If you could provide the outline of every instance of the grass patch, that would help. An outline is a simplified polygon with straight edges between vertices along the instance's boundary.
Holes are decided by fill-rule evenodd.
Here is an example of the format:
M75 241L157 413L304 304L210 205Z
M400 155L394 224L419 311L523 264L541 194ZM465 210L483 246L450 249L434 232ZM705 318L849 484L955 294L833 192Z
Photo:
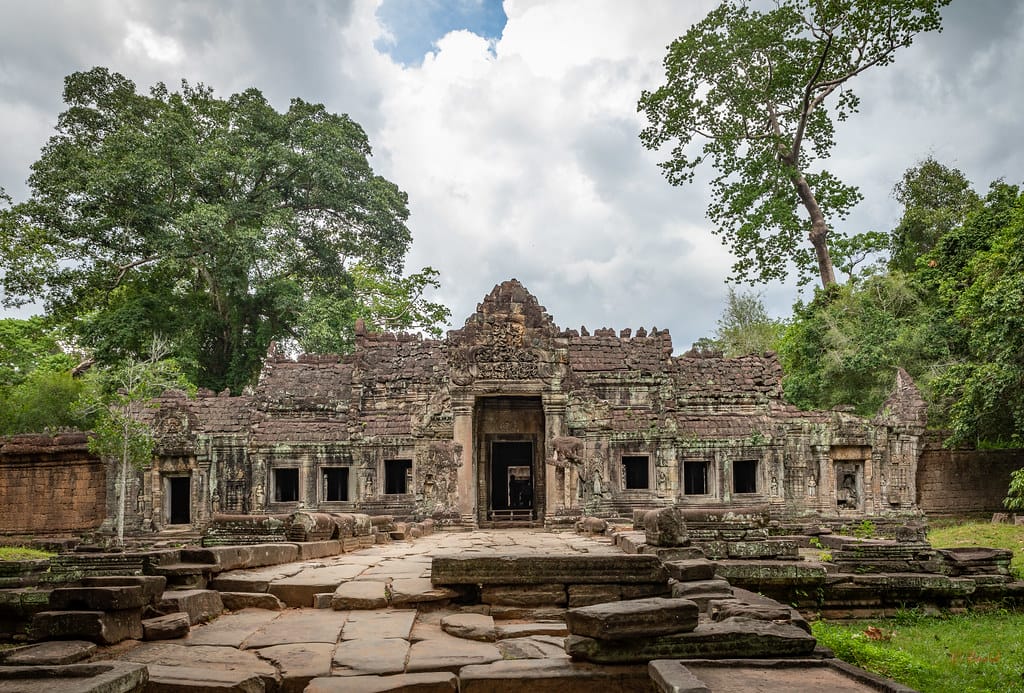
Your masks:
M57 554L27 547L0 547L0 561L19 561L26 560L47 559Z
M1024 693L1024 615L1005 612L938 617L924 616L915 611L908 611L896 618L841 623L822 621L812 624L812 630L820 643L832 649L838 658L921 691L932 693Z
M1011 570L1017 579L1024 579L1024 525L995 524L983 522L969 522L961 524L931 529L928 535L929 542L936 548L951 548L971 546L980 546L1013 550L1013 555Z

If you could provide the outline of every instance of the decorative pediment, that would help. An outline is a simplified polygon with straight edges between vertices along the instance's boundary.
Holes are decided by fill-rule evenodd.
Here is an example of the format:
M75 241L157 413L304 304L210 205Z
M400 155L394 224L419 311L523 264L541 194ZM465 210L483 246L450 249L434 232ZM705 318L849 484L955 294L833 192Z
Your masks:
M458 385L466 385L477 379L490 380L533 380L550 378L557 358L553 353L555 339L560 331L536 299L518 280L512 279L496 286L478 306L478 311L468 318L463 328L449 332L446 348L452 381Z

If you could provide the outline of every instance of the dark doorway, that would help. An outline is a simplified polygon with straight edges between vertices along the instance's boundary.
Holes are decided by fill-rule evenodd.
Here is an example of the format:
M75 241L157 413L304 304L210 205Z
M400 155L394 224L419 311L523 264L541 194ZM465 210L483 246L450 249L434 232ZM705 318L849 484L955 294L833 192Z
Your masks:
M644 490L649 489L649 457L646 455L624 455L622 458L624 485L625 490Z
M177 476L175 477L167 477L168 506L168 524L175 525L191 524L190 501L190 476Z
M299 500L299 470L295 468L274 469L274 498L275 502L295 502Z
M733 462L733 492L737 494L757 492L757 460L737 460Z
M490 490L491 509L495 518L506 517L510 519L517 518L521 515L528 519L532 519L532 510L534 506L532 469L533 465L533 443L528 441L500 442L492 442Z

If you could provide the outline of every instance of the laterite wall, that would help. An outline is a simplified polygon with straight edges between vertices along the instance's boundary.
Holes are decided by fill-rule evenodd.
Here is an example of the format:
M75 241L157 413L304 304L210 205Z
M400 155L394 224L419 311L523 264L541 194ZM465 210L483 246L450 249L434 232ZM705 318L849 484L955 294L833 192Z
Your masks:
M106 476L104 466L88 452L86 435L82 433L69 433L55 436L25 435L0 438L0 535L77 534L98 528L105 517Z
M1011 472L1024 467L1024 450L1000 450L942 449L940 437L935 436L927 441L917 467L917 501L920 508L929 514L942 515L954 515L1005 511L1002 504L1008 488Z

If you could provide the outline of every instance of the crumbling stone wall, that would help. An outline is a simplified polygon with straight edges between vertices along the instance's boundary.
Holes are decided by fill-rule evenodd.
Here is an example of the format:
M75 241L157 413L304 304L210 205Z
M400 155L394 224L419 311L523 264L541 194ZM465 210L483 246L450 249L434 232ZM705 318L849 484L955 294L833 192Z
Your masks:
M918 463L916 481L919 507L928 514L949 515L1006 511L1001 502L1006 495L1012 471L1024 468L1024 450L980 450L964 448L946 449L942 447L942 434L929 435Z
M98 528L106 516L105 501L106 474L103 464L88 452L86 433L73 433L54 436L26 435L0 438L0 533L11 535L69 533L82 533Z

